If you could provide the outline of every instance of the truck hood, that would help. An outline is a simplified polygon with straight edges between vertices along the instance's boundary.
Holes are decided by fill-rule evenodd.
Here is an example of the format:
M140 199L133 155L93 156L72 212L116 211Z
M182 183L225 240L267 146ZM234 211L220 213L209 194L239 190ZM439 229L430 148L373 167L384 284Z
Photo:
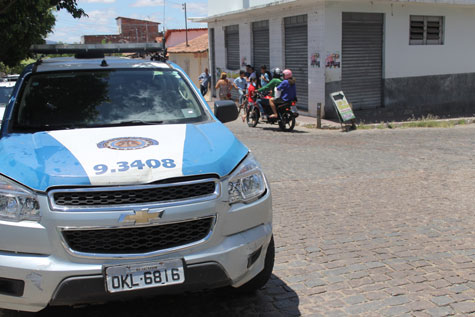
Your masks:
M0 139L0 173L32 189L43 192L52 187L65 186L99 186L145 184L165 179L192 175L215 174L221 177L229 174L249 151L220 121L201 124L139 126L98 128L52 131L29 134L11 134Z

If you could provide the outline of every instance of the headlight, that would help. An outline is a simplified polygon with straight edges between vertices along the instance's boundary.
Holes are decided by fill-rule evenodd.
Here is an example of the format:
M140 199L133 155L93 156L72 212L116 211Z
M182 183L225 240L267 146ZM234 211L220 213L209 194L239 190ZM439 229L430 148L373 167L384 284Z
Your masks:
M241 202L249 202L261 196L266 191L266 185L265 178L259 165L252 154L249 154L246 159L242 162L230 177L228 185L229 203L231 204Z
M14 221L17 222L23 220L30 220L37 221L40 219L39 208L39 204L36 195L27 189L15 183L4 177L0 176L0 220Z

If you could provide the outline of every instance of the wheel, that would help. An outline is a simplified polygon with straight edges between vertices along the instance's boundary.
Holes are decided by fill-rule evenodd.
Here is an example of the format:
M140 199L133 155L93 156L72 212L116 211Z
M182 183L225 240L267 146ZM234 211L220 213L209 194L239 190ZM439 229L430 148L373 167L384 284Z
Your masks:
M241 110L245 113L246 110L245 110L247 106L247 101L244 101L243 104L238 104L238 115L242 114L241 113Z
M236 289L239 293L251 293L256 291L263 287L267 283L270 278L272 274L274 264L275 252L275 248L274 241L273 237L272 237L268 247L265 259L265 265L263 270L257 275L252 279L243 285Z
M290 113L288 112L284 112L281 117L281 119L279 122L279 126L283 132L289 132L293 130L295 126L296 121L294 116Z
M246 120L249 127L256 127L258 123L259 119L259 112L256 107L251 107L253 108L248 111L247 110Z

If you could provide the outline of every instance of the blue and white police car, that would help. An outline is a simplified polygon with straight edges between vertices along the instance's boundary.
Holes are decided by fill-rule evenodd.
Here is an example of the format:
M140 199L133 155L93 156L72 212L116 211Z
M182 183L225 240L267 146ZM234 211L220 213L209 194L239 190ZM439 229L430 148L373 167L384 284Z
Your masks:
M234 103L217 103L214 114L185 73L176 65L166 62L110 57L100 58L50 58L27 66L18 80L6 109L0 132L0 308L37 312L47 306L87 304L148 295L166 294L230 286L243 291L253 291L263 286L271 276L274 260L271 193L261 167L250 152L222 123L238 117Z

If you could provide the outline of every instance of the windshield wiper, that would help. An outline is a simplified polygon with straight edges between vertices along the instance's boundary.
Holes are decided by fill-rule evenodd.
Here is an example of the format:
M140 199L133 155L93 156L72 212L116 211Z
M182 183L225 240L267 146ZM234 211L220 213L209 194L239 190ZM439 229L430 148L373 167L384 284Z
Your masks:
M108 127L128 126L141 125L156 125L161 124L165 121L150 121L134 120L129 121L125 121L114 123L85 125L87 124L75 125L74 124L68 125L51 125L47 124L39 126L40 125L18 125L14 126L14 129L22 131L40 131L61 130L78 129L85 128Z
M108 127L125 126L144 125L156 125L161 124L165 121L151 121L135 120L132 120L128 121L123 121L115 123L100 124L88 125L85 127Z
M60 130L66 130L80 128L80 127L73 125L54 125L52 126L47 124L45 125L14 125L13 128L14 130L25 131L41 131Z

